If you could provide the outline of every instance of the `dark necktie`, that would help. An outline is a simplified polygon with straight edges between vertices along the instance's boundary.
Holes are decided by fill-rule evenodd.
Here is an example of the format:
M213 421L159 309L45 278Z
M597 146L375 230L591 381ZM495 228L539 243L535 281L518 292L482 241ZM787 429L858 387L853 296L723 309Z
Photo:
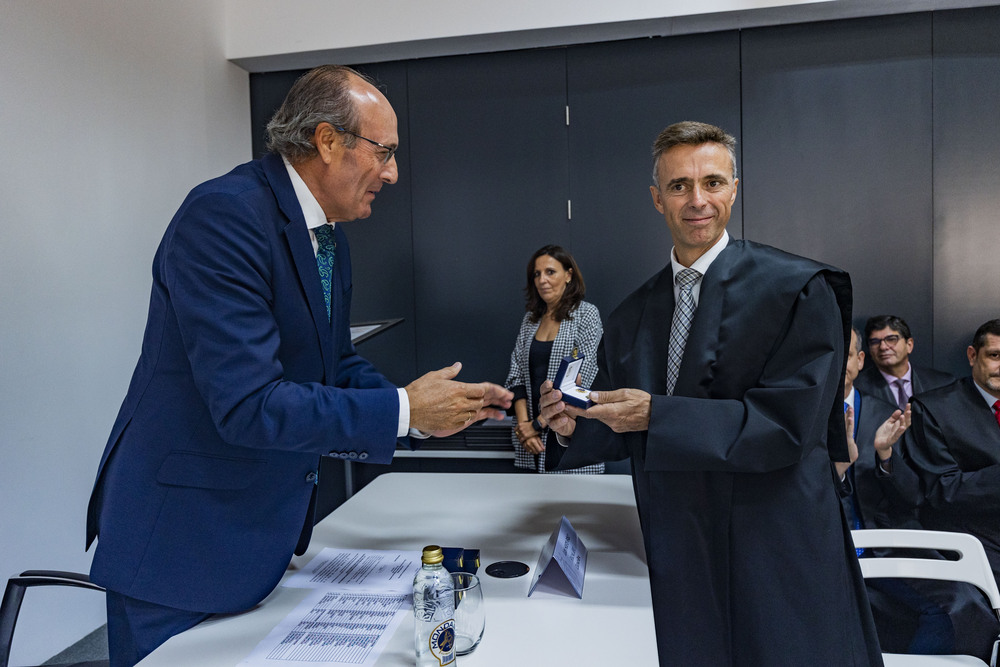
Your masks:
M331 298L333 275L333 269L336 246L333 227L327 223L314 229L318 247L316 258L329 320L331 317Z
M901 379L895 379L893 383L896 389L896 395L898 407L901 411L905 412L908 401L904 386L904 381Z
M1000 400L997 400L993 405L993 410L999 427L1000 425Z
M667 395L672 395L677 379L695 309L695 305L692 292L693 287L701 277L701 273L695 270L687 268L678 272L675 277L675 281L679 287L678 299L674 310L668 347L667 381L666 390Z

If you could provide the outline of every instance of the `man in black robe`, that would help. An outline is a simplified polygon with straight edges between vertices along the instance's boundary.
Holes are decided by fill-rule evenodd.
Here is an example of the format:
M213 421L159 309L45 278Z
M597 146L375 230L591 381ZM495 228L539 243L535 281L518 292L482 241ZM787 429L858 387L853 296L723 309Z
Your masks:
M607 321L592 406L586 411L566 406L550 383L543 387L542 412L561 440L547 449L547 465L561 468L630 457L650 576L660 665L882 665L882 661L860 570L834 482L830 459L848 461L842 395L851 303L850 278L842 271L753 242L730 239L725 230L736 197L735 140L717 127L685 121L665 129L654 144L653 205L664 215L674 242L670 265L625 299ZM688 267L699 273L685 282Z
M980 325L967 352L972 375L932 391L916 395L913 400L912 428L905 437L906 450L923 481L926 497L920 511L921 522L929 529L971 533L982 541L995 576L1000 580L1000 413L1000 318Z

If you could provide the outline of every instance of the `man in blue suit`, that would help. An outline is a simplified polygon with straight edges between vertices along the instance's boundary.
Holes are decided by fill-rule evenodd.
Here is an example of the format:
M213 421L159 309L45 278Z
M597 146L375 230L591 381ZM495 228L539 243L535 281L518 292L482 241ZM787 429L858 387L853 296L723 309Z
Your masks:
M215 613L237 612L254 606L276 586L293 554L304 553L311 534L320 455L331 453L370 463L390 463L398 438L413 432L447 435L485 417L503 417L494 406L510 407L511 393L496 385L454 382L460 364L429 373L398 389L356 353L350 339L351 266L347 240L338 222L368 217L380 187L396 182L397 117L387 99L367 80L349 68L326 66L311 71L297 81L268 126L270 154L196 187L184 201L166 231L154 259L152 295L140 358L101 461L88 512L87 547L100 535L91 570L92 580L107 587L109 640L112 666L132 665L164 641Z

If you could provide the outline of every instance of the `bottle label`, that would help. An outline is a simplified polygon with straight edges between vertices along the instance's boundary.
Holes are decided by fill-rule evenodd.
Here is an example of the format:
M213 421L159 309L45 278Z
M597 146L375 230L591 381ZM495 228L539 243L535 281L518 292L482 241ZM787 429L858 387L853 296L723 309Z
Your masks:
M456 655L455 652L455 631L453 618L439 624L430 634L429 639L429 646L431 654L436 658L441 666L454 664Z

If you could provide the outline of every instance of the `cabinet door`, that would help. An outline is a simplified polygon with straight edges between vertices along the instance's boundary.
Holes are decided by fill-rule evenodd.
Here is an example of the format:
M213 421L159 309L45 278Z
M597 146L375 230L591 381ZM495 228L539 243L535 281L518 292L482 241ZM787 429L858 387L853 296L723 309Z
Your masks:
M969 372L965 351L978 325L999 316L996 273L1000 234L1000 168L1000 133L996 132L1000 95L1000 6L934 13L934 85L933 96L934 122L934 300L934 362L941 368L962 377Z
M695 120L716 124L740 139L740 73L738 33L726 32L704 35L624 41L574 47L567 51L567 74L570 108L570 194L572 201L572 250L586 279L588 296L606 317L622 298L667 264L672 243L665 221L653 206L649 187L652 183L652 144L661 130L676 121ZM728 230L732 236L740 237L740 202L738 198Z
M847 269L854 283L854 319L859 328L872 315L893 313L907 320L917 341L913 356L918 364L931 364L933 277L931 269L933 228L932 172L932 139L931 14L925 13L747 30L743 35L744 152L745 161L744 204L747 237Z
M459 379L503 382L509 366L509 358L523 313L527 260L536 249L548 243L569 244L573 233L567 223L567 155L565 113L565 57L562 48L414 61L409 64L408 107L411 148L412 238L414 248L418 371L423 372L461 361L464 367Z

